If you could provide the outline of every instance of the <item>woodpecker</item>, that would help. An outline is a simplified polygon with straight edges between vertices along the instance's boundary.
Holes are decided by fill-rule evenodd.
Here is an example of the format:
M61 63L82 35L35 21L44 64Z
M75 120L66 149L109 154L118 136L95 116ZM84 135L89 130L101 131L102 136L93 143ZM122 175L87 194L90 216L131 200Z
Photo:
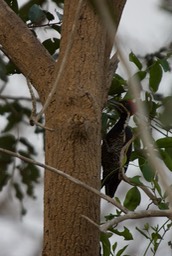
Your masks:
M110 102L112 106L116 109L119 114L119 119L112 129L108 132L103 140L102 149L102 162L103 172L102 187L105 186L105 192L107 196L113 197L119 184L121 180L119 176L120 162L120 157L121 151L124 146L132 137L132 131L128 124L130 117L135 113L134 103L130 100L122 100L117 102L111 100ZM132 146L131 143L127 150L126 155L126 160L124 168L125 172L126 172L132 150Z

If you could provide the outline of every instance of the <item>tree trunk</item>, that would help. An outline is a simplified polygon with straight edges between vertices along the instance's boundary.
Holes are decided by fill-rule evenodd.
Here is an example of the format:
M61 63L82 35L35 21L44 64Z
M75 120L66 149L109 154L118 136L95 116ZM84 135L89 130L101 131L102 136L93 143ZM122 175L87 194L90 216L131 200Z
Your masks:
M55 129L52 133L47 132L46 157L46 162L96 188L100 189L100 148L101 136L100 132L101 122L101 107L100 103L102 95L102 88L104 56L103 54L105 45L105 34L97 16L86 2L82 7L77 24L76 32L65 70L62 78L58 85L58 89L56 93L56 108L53 114L50 108L47 115L47 126ZM99 249L99 230L83 218L83 214L99 224L100 204L100 198L93 194L63 178L47 171L45 178L45 228L44 251L43 255L51 256L74 255L98 255ZM61 45L61 59L66 47L76 11L77 1L66 1Z
M106 83L109 61L109 56L111 48L111 44L108 40L104 26L97 15L95 10L91 8L87 1L84 1L76 25L76 32L71 47L70 53L61 79L60 79L56 93L46 113L46 126L55 130L52 132L46 130L46 163L63 171L75 177L97 189L100 189L100 172L101 116L101 112L106 92ZM66 179L46 170L45 179L45 201L44 224L44 243L43 256L56 256L99 255L99 230L92 224L82 217L86 216L99 224L100 212L100 198L92 193L87 191L83 188L74 184ZM32 34L22 22L18 16L13 13L3 0L0 0L0 42L4 51L12 60L22 72L26 76L30 79L41 97L43 104L50 90L50 86L54 76L54 62ZM66 0L65 5L60 53L57 65L60 67L69 39L69 35L72 29L74 18L79 0ZM117 22L119 20L126 0L114 1L114 6L116 6ZM14 40L18 43L13 45ZM38 56L34 59L32 56Z
M95 188L100 190L100 173L101 165L100 153L101 137L101 116L103 92L105 77L105 63L108 63L109 53L105 55L107 43L107 38L105 30L97 15L86 0L81 9L76 26L76 30L71 49L63 75L58 85L55 101L56 105L55 111L49 108L47 115L47 126L55 130L51 133L47 131L46 138L46 162L51 165L77 178ZM83 188L76 185L65 179L47 171L45 177L45 209L44 238L44 256L82 255L83 256L94 255L99 255L99 230L92 224L82 217L86 216L99 224L100 206L100 198L92 193L87 191ZM78 1L71 1L67 0L65 4L62 36L59 61L59 66L67 46L75 15Z

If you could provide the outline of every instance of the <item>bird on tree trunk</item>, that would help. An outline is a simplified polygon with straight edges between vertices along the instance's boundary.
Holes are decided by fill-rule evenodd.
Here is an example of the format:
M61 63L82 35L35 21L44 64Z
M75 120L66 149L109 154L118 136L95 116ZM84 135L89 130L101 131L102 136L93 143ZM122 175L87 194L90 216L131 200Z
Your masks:
M112 129L108 132L103 140L102 149L102 162L103 172L102 187L105 186L105 192L107 196L113 197L121 180L120 176L121 160L121 152L123 148L126 144L132 137L132 131L128 124L130 117L134 114L135 110L134 103L130 100L122 100L117 102L111 100L110 102L112 106L116 109L119 114L119 119ZM126 172L132 150L132 146L131 143L127 149L125 162L124 166L124 171Z

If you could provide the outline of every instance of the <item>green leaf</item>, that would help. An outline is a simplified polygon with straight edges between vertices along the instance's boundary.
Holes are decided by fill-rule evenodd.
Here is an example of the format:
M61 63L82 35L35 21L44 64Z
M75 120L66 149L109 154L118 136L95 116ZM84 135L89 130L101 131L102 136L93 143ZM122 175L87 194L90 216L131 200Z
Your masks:
M111 220L115 218L115 215L110 213L109 215L104 216L104 217L106 221Z
M172 192L172 183L171 185L167 187L165 192L164 193L163 198L167 198L170 192L171 194Z
M141 152L140 154L141 145L141 141L139 137L137 137L134 141L134 146L133 144L134 148L134 154L137 154L139 158L140 157L143 157L143 153ZM134 134L138 132L137 128L133 128L133 132Z
M144 231L145 229L148 233L148 231L150 227L149 223L146 223L144 226Z
M130 189L127 193L126 197L124 201L124 205L128 210L133 211L139 206L141 201L141 197L140 192L137 187L134 187Z
M161 122L163 126L167 131L171 129L172 127L172 117L171 113L172 105L172 96L167 96L169 97L165 97L162 102L163 107L163 111L159 114L159 119Z
M143 184L140 180L141 176L137 175L138 176L135 176L131 178L130 177L130 181L136 185L143 185Z
M146 181L150 182L153 181L155 174L154 170L151 168L147 161L144 162L144 164L140 164L141 161L139 159L139 162L140 168L144 177Z
M158 61L162 67L164 71L164 72L171 71L170 65L168 61L166 60L168 59L161 59Z
M146 232L144 232L140 229L137 227L136 226L136 230L141 234L147 239L150 239L148 235L147 237L147 234L144 233Z
M158 204L158 208L161 210L168 210L169 208L169 203L165 203L161 202L163 203Z
M28 14L29 10L34 4L41 5L46 2L44 1L46 0L31 0L27 1L26 3L26 1L22 3L22 6L20 6L19 13L20 18L26 23L27 20L28 22L29 17L28 19Z
M168 168L171 172L172 170L172 157L168 154L166 150L160 150L160 153L163 160L165 164Z
M151 118L152 120L155 116L156 119L157 115L158 109L160 106L160 105L152 101L151 104L148 104L149 110L148 108L149 115Z
M50 27L56 31L60 34L61 34L61 25L55 24L54 24Z
M104 113L103 111L102 116L102 130L103 138L106 133L108 118L108 117L107 113Z
M56 38L50 38L52 39L48 39L46 40L42 43L47 50L48 50L51 55L53 55L58 48L59 50L60 43L60 39Z
M121 163L123 167L124 167L127 161L127 156L128 155L124 154L122 160L121 158Z
M9 131L17 125L22 119L22 115L16 114L16 115L12 113L8 116L7 120L8 118L8 122L6 126L2 132L7 132Z
M111 255L111 244L109 240L109 236L110 238L112 234L109 233L107 234L101 232L100 236L100 240L102 244L103 250L103 256L107 256Z
M108 94L112 96L116 95L120 95L121 93L125 92L124 86L128 85L127 84L126 80L125 80L120 76L117 74L116 73L112 80L111 86L109 90Z
M7 75L16 74L20 74L21 72L10 59L9 61L6 65L6 69Z
M129 55L129 60L135 64L138 68L140 71L142 68L142 63L140 61L132 51Z
M5 82L7 82L7 76L6 65L4 61L0 58L0 79L4 81Z
M172 148L172 137L164 137L166 138L161 138L156 141L156 144L158 148Z
M139 146L138 148L136 144L134 144L135 151L132 152L130 159L130 161L133 161L140 158L143 158L142 150L140 148L139 150Z
M114 75L116 76L112 77L122 85L126 85L125 86L127 85L127 81L120 76L121 75L116 74Z
M46 16L46 18L49 20L47 21L51 21L55 19L53 14L49 12L44 10L45 11L43 11Z
M153 232L151 235L152 239L155 241L159 240L157 239L162 239L161 235L160 234L156 232L157 233Z
M115 254L115 251L117 247L117 242L116 242L112 245L112 249Z
M14 188L16 192L16 197L21 201L22 201L24 196L21 188L19 184L17 183L13 183Z
M34 148L26 138L21 137L19 140L22 144L26 146L30 154L36 155L35 149Z
M0 170L0 190L1 192L3 188L7 183L11 176L8 174L6 168L3 169L1 165Z
M125 251L128 246L127 244L126 246L124 246L121 250L120 249L116 255L117 256L121 256L124 251Z
M31 113L30 109L26 108L22 106L16 101L10 103L0 106L0 114L3 115L6 113L9 113L7 118L8 120L8 122L6 126L2 132L6 132L10 130L16 126L22 119L24 115L29 116L29 118Z
M12 135L7 135L9 134L2 136L0 138L0 147L6 149L10 150L15 152L16 146L16 140L14 136ZM0 171L2 171L3 173L3 171L8 169L8 165L13 161L13 157L8 154L1 152L0 157ZM4 176L1 181L2 181L6 182L7 176L6 177Z
M18 4L17 0L5 0L6 2L15 13L18 14Z
M23 165L19 166L18 167L18 168L20 172L20 174L22 178L22 181L25 185L26 183L27 189L27 193L30 197L35 198L34 193L34 187L33 183L38 183L38 180L40 176L39 170L36 166L32 164L28 164L24 163ZM26 153L25 155L27 155ZM23 155L23 152L22 153Z
M13 182L13 186L16 193L16 197L19 199L21 206L21 214L24 215L26 214L26 210L23 206L23 201L24 195L22 189L22 187L20 186L21 185L15 182L14 184Z
M62 3L64 3L64 0L51 0L59 6L60 9Z
M0 137L0 147L3 148L8 149L12 151L15 151L16 144L16 140L14 136L12 135L7 134L5 135Z
M23 114L23 109L21 105L16 101L11 104L11 109L9 109L9 114L7 118L8 120L8 122L6 126L3 131L4 132L6 132L10 130L16 126L14 125L16 125L22 120Z
M113 229L110 228L110 231L120 236L123 236L124 238L124 240L133 240L133 237L128 228L124 227L124 230L122 231L117 230L119 229L115 229L111 228Z
M162 78L162 74L163 74L161 66L158 62L154 62L154 64L150 67L149 74L150 75L149 82L149 86L150 88L154 93L157 92L158 88Z
M46 17L45 13L44 12L40 7L39 5L35 4L29 9L28 17L31 21L33 23L38 24L42 22Z
M138 80L139 78L139 81L142 81L146 76L147 72L145 71L138 71L135 75Z
M155 179L153 180L154 186L155 188L161 197L162 197L162 193L161 188L157 180Z

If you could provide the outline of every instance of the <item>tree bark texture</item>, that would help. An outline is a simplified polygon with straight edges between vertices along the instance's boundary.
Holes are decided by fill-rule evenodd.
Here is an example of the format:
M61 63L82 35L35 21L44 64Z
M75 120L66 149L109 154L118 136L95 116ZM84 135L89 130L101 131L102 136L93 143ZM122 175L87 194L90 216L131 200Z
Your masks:
M55 114L47 115L48 125L56 130L49 135L50 139L46 146L47 157L48 163L69 174L98 189L100 188L100 146L101 136L100 132L101 122L101 105L102 83L104 58L105 34L98 18L89 5L84 3L78 18L75 36L68 58L63 77L59 83L56 94L56 105ZM43 255L49 256L66 255L98 255L99 249L99 230L82 217L83 214L99 224L100 198L67 180L52 173L47 172L45 178L45 206L47 210L45 212L44 247L44 251ZM65 1L65 8L63 26L62 37L59 61L60 62L68 42L69 35L72 27L78 1Z
M54 130L51 132L47 130L45 143L46 147L46 164L50 165L63 171L77 178L95 188L99 189L100 185L101 153L100 155L101 135L101 114L104 96L108 92L105 83L108 69L110 50L107 33L95 10L90 5L87 1L84 1L77 21L75 33L66 65L51 103L46 112L46 126ZM92 193L72 183L68 180L46 170L45 178L44 209L44 241L43 256L94 256L99 255L99 230L93 225L83 218L83 214L99 224L100 212L100 198ZM5 51L25 76L29 78L37 90L43 103L50 91L50 86L54 78L55 63L43 47L22 22L10 9L3 0L0 0L0 43ZM60 53L56 69L56 72L60 66L69 40L69 36L72 29L75 14L77 8L78 0L66 0L65 3ZM117 20L119 20L126 0L114 1L114 9L116 5ZM11 44L11 38L15 39L17 45ZM4 15L10 18L6 22Z
M32 83L36 89L39 93L42 102L44 102L50 89L51 84L53 79L53 75L55 64L53 59L39 41L28 28L24 22L16 15L6 3L4 0L0 0L0 43L4 52L12 61L19 69Z
M46 145L47 159L48 163L69 174L98 189L100 188L100 168L101 120L102 101L104 89L105 68L105 64L109 58L109 53L105 56L107 41L107 35L102 23L96 13L85 0L78 18L75 36L67 62L63 77L59 83L56 94L56 107L55 112L47 116L48 125L56 131L48 135L50 139ZM45 181L45 219L44 232L45 236L44 243L44 256L71 255L80 256L99 255L99 230L82 217L84 215L99 223L100 205L100 199L95 195L91 193L63 178L57 176L52 173L46 172ZM59 66L69 39L69 35L71 31L78 1L72 1L66 0L65 3L63 26L59 62Z

